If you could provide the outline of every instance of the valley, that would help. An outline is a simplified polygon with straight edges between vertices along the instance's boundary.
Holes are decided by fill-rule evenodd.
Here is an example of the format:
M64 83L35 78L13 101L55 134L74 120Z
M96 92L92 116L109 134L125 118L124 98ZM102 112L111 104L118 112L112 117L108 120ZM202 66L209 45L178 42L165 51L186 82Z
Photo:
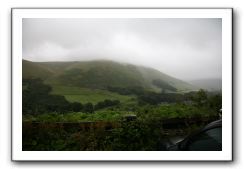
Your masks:
M219 118L219 111L222 106L222 96L220 92L215 92L203 90L184 81L177 79L152 68L117 62L104 60L87 61L65 62L34 62L23 60L22 64L23 68L22 74L23 84L22 115L23 113L23 151L41 150L66 151L84 151L88 150L95 151L126 151L133 150L140 151L145 150L152 151L164 150L162 140L167 140L167 138L175 135L175 131L182 133L187 134L199 128L210 121ZM169 130L166 124L175 119L174 128Z

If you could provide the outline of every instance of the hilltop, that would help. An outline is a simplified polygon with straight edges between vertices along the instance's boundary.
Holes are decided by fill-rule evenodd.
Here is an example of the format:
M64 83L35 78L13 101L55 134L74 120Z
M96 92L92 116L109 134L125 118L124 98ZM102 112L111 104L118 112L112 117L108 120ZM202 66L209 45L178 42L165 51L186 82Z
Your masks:
M55 85L68 86L88 88L99 89L105 89L109 86L114 87L142 87L151 90L159 90L161 89L171 91L188 91L194 89L194 86L187 83L181 80L174 78L155 69L146 67L129 64L120 63L106 60L88 61L62 62L34 62L23 60L23 78L41 78L47 83L54 86Z

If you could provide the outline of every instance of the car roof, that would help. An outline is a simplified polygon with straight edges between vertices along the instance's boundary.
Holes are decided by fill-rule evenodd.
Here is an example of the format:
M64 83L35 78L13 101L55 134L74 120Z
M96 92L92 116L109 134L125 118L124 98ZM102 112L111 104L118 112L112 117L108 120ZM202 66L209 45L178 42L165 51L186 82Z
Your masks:
M185 139L178 143L179 144L185 144L187 141L188 140L194 136L202 132L206 132L205 131L213 128L222 127L222 119L218 120L217 120L210 123L206 125L206 126L199 130L192 133L185 138Z
M211 128L222 127L222 119L218 120L217 120L206 125L202 130L203 132L203 130L207 130Z

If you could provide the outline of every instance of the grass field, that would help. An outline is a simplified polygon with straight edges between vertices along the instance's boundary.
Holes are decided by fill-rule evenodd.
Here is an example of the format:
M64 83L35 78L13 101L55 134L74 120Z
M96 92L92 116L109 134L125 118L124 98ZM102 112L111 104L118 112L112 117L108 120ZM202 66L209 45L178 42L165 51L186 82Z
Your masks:
M52 85L53 89L52 93L65 96L66 99L71 102L76 102L85 103L90 102L94 104L98 102L103 101L106 99L114 100L118 100L122 103L128 102L129 101L134 98L134 96L122 95L104 90L96 89L81 88L77 87L61 86L53 86Z

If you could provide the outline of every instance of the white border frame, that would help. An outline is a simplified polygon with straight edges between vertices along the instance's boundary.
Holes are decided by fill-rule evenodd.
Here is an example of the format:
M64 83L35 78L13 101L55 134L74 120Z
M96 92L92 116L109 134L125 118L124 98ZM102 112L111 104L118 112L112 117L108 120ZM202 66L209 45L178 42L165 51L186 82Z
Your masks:
M22 9L12 9L12 160L15 161L231 161L232 159L232 9L173 9L151 8L139 8L135 9L131 8L108 8L58 9ZM222 151L140 151L47 151L22 151L22 70L22 18L222 18L222 106L222 124L223 136Z

